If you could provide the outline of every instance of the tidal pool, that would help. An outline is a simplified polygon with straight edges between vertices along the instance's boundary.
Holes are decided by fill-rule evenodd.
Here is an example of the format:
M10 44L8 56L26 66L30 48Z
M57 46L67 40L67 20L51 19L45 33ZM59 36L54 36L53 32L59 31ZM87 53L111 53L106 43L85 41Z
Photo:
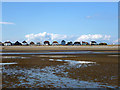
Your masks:
M52 87L57 88L87 88L85 87L89 88L93 88L108 87L115 88L111 86L109 86L101 85L101 83L95 82L82 81L75 79L74 79L67 77L67 73L69 72L64 72L65 68L66 68L65 65L60 65L62 66L57 65L56 67L51 66L40 69L41 68L28 68L30 69L15 67L17 68L9 69L11 68L7 69L4 66L3 70L4 74L3 78L5 78L6 75L10 77L12 77L16 78L16 81L12 81L11 79L11 82L7 81L4 82L7 84L3 84L3 87L14 88L19 87L23 87L27 88L30 87L39 88L41 87L54 88ZM20 77L16 77L16 75L18 76ZM62 73L62 77L61 75Z

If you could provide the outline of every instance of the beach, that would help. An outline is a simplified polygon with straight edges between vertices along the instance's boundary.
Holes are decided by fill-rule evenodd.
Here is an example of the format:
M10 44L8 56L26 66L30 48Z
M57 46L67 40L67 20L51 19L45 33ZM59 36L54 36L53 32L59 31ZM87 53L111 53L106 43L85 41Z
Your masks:
M114 46L105 46L101 47L95 46L6 46L8 47L4 47L1 58L2 58L2 67L3 71L2 76L2 87L5 88L33 88L31 87L38 88L115 88L119 87L118 84L118 56L119 58L118 51L117 52L118 47Z
M20 51L25 50L23 51L27 50L25 51L36 50L118 50L118 46L117 45L113 45L112 47L112 45L108 46L104 45L106 46L96 45L92 45L94 46L2 46L2 50L10 50L14 51L19 50Z

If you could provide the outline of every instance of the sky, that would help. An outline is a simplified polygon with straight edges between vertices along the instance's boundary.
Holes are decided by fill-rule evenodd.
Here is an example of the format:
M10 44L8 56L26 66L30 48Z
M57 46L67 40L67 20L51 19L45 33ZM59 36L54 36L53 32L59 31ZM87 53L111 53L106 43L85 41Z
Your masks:
M31 41L38 42L38 41L42 42L46 40L48 40L51 42L55 40L59 42L64 39L64 40L69 41L88 41L94 40L98 42L106 42L111 44L113 43L117 43L118 39L118 3L116 2L5 2L3 3L2 4L2 22L0 22L1 25L2 23L2 40L3 42L9 40L13 42L17 41L17 40L21 42L25 40L29 42Z

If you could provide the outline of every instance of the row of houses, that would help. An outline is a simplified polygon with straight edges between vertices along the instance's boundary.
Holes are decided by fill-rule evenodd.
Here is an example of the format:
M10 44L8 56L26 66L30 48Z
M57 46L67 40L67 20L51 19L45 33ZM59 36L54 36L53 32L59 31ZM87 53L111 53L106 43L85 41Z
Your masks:
M16 41L15 43L11 43L10 41L3 42L5 43L0 42L0 46L8 46L17 45L21 45L25 46L30 45L107 45L107 43L101 43L97 44L97 42L95 41L91 41L90 43L83 41L81 42L83 43L79 42L71 42L71 41L66 43L65 39L64 41L63 39L60 44L56 41L53 41L52 44L49 43L51 42L47 41L44 41L44 44L43 44L40 42L35 43L33 42L28 43L25 41L24 40L21 44L19 41Z

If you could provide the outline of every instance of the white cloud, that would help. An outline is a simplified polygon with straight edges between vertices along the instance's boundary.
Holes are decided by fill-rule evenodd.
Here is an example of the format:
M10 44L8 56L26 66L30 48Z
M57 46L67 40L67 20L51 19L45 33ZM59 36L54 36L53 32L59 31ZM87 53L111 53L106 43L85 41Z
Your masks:
M93 34L89 34L87 35L82 35L77 38L76 41L86 41L97 40L101 41L99 40L109 40L111 36L109 35L94 34L92 35Z
M44 33L33 34L29 34L24 37L26 37L28 42L31 41L43 41L47 40L51 41L55 40L59 41L63 39L67 39L67 35L54 34L52 33L42 32Z
M0 22L0 24L13 24L15 23L9 22Z
M86 41L97 40L95 41L99 40L98 41L110 40L111 36L109 35L94 34L93 35L91 34L78 36L74 35L71 36L58 34L51 33L43 32L44 33L32 34L25 35L25 37L27 40L26 41L30 42L31 41L35 41L35 42L39 41L44 42L42 41L49 40L51 42L55 40L57 40L59 43L61 40L72 41Z

